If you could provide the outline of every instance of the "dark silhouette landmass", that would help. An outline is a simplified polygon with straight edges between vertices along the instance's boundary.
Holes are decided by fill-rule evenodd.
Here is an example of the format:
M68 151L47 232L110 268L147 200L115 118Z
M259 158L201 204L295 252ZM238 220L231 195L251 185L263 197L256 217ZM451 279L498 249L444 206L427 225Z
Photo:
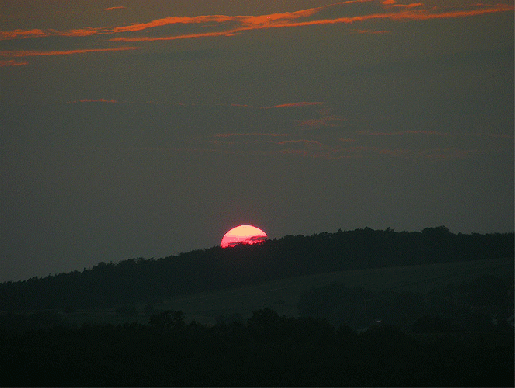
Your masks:
M283 278L337 271L477 260L481 259L514 258L514 233L476 234L453 234L444 226L434 228L427 228L419 232L396 232L391 229L375 230L369 228L318 234L307 236L287 236L252 245L241 245L224 249L219 246L185 253L160 259L130 259L115 263L100 263L89 269L40 278L35 277L24 281L0 283L0 311L24 311L54 309L72 310L76 309L117 307L137 303L158 303L173 296L207 292Z
M75 329L58 326L50 329L20 333L0 333L0 385L5 386L469 386L513 386L513 330L462 335L444 331L422 335L409 335L392 326L379 324L359 333L345 325L335 327L323 320L280 316L271 309L256 310L246 322L221 323L210 327L193 322L186 325L182 311L165 311L150 317L149 324L101 325L85 325Z
M458 281L459 276L452 276L453 281L423 292L409 290L354 287L338 282L312 288L300 294L297 317L281 315L269 308L255 310L247 320L237 313L218 317L216 325L187 321L182 310L156 310L155 304L177 296L202 292L207 293L279 279L341 271L375 269L396 266L410 266L473 261L502 258L513 263L514 234L452 234L444 226L416 232L400 232L365 229L308 236L289 236L252 245L240 245L225 249L218 247L190 252L157 260L133 259L116 263L102 263L83 271L0 284L0 386L514 386L513 273L500 276L478 273L476 278ZM110 310L126 322L105 324L69 321L76 308L100 312ZM448 264L450 272L464 267Z
M407 291L384 290L374 291L359 287L348 287L340 283L336 283L313 289L301 295L298 306L299 316L322 319L337 326L342 324L347 325L355 330L365 330L372 325L380 323L394 326L406 332L420 333L429 332L493 332L502 329L513 330L514 294L513 276L509 274L505 278L489 275L481 275L472 280L455 284L451 283L443 287L435 288L425 294Z

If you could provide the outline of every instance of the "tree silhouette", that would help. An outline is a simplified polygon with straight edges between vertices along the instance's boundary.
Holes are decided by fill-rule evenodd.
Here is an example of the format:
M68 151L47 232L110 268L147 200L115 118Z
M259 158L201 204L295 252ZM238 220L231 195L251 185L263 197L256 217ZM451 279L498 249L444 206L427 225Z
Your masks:
M184 328L185 324L183 311L178 311L168 310L162 312L158 314L152 315L149 320L150 326L156 329L161 331L168 330L174 330Z
M248 285L281 278L338 271L485 259L514 258L514 233L478 234L453 234L444 226L434 228L426 228L421 232L395 232L389 228L385 230L374 230L370 228L316 234L309 236L286 236L280 239L271 239L252 245L239 245L229 249L223 249L219 246L201 250L196 250L164 258L146 260L142 258L125 260L118 263L100 263L89 269L42 278L36 278L15 282L0 283L0 311L38 310L47 309L75 310L89 308L111 308L138 303L158 303L173 296L218 290L229 287Z

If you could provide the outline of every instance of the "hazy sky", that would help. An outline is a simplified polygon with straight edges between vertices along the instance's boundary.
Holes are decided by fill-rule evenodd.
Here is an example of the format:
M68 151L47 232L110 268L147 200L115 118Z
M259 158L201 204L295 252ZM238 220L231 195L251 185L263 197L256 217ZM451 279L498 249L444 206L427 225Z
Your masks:
M412 4L407 1L239 0L194 0L172 1L142 0L0 0L0 281L21 279L88 268L98 263L138 257L156 258L217 245L226 231L240 224L254 224L274 239L289 234L309 234L367 227L412 231L445 224L454 233L514 231L514 72L514 1L432 0Z

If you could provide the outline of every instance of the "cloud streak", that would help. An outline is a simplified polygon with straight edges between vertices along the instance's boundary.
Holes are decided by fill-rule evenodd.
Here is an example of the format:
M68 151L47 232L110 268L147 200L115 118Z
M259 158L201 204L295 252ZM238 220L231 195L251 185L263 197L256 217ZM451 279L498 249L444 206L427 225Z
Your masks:
M340 24L349 25L385 20L397 22L423 21L450 18L463 18L503 12L513 12L515 6L508 4L495 4L491 5L479 4L450 8L430 6L419 3L400 4L393 0L380 1L368 0L353 0L288 12L271 13L255 16L206 15L187 17L166 17L145 22L111 27L87 27L67 30L35 28L25 30L21 29L0 32L0 41L36 40L54 37L79 38L89 37L89 41L77 42L84 46L91 43L91 39L95 39L94 45L103 44L139 43L207 38L230 37L256 30L294 28ZM28 65L28 61L16 61L14 58L42 56L55 56L135 50L140 47L86 48L71 50L27 50L25 44L23 50L8 50L0 51L0 57L4 57L0 63L0 67ZM391 31L370 29L367 24L367 28L353 28L346 32L350 34L372 34L379 35L392 33ZM327 122L307 122L301 124L307 127L328 126ZM112 6L103 11L112 11L126 8L123 6ZM288 107L299 106L286 104L278 107Z
M0 67L13 66L23 66L28 65L28 62L26 61L17 61L12 59L10 60L0 60Z
M139 42L162 41L170 40L227 36L232 36L244 32L253 30L277 28L286 28L356 23L361 22L382 20L399 21L422 21L434 19L455 18L461 18L501 12L513 11L515 7L505 4L501 4L490 7L482 7L470 10L455 10L444 12L437 12L433 9L411 9L421 7L422 3L416 3L411 6L402 7L400 12L395 11L375 13L357 16L348 16L331 19L321 19L302 21L296 20L316 15L323 7L289 13L265 15L256 17L231 17L219 15L208 17L186 18L170 18L157 20L150 23L125 27L117 31L141 31L145 29L172 24L204 23L206 21L221 23L235 22L241 25L238 27L222 31L187 34L159 37L125 37L111 38L110 41ZM380 34L389 33L386 31L356 30L360 33L369 33Z
M5 40L29 38L41 38L54 36L75 37L82 37L95 35L108 36L110 41L121 42L144 42L229 36L260 29L305 27L309 26L343 24L351 24L369 21L383 20L398 21L418 21L448 18L462 18L494 13L514 11L514 6L507 4L497 4L491 5L477 4L459 9L452 9L448 10L438 7L427 7L422 3L400 4L392 0L383 1L378 4L371 0L355 0L343 2L302 10L253 16L208 15L189 17L167 17L146 22L114 27L90 27L61 31L53 29L41 29L0 31L0 40ZM161 28L179 27L195 25L204 29L216 29L216 31L185 33L178 33L167 36L115 36L120 34L127 35L132 35ZM369 13L352 16L346 16L327 18L324 12L328 10L336 14L350 6L359 3L371 3ZM352 32L380 34L389 32L359 29ZM125 8L122 6L106 8L106 10L111 10Z
M398 159L437 162L466 159L485 154L493 154L513 150L513 135L486 133L453 133L442 131L428 130L373 131L352 130L345 126L345 118L332 114L326 103L313 102L279 104L273 107L248 106L243 104L216 104L212 105L180 104L169 104L173 106L192 106L231 107L235 109L252 109L261 110L279 107L315 107L321 118L302 121L291 117L290 124L284 123L277 132L251 131L220 132L209 135L196 134L176 142L174 147L137 148L143 150L160 150L164 152L173 152L214 153L240 155L253 155L264 157L277 155L323 159L355 159L376 158ZM121 102L113 99L98 98L74 100L68 103L99 103L112 104ZM338 122L337 128L326 131L305 131L304 125L311 127L328 126L333 128L332 121ZM305 115L307 111L295 110L291 114ZM432 138L428 143L426 138Z
M464 149L442 144L442 147L422 148L402 147L402 143L394 147L368 145L359 139L351 138L326 137L321 139L299 137L294 134L255 134L219 134L214 136L214 140L209 141L210 147L206 148L199 144L194 151L204 151L237 154L249 154L265 156L278 155L288 155L302 157L328 159L359 159L373 157L433 161L440 161L462 159L466 159L483 152L475 148ZM275 140L275 136L287 136L286 140Z
M126 9L126 7L124 6L115 6L111 7L105 8L106 11L109 11L121 9Z
M406 131L384 132L359 131L358 133L359 135L376 136L399 136L403 135L416 134L432 136L449 136L449 134L447 133L436 131L413 130L408 130Z
M47 51L29 50L20 50L0 51L0 56L9 57L21 57L44 56L57 56L66 55L83 54L90 53L109 52L113 52L133 50L137 49L137 47L116 47L114 48L106 48L88 49L66 50Z

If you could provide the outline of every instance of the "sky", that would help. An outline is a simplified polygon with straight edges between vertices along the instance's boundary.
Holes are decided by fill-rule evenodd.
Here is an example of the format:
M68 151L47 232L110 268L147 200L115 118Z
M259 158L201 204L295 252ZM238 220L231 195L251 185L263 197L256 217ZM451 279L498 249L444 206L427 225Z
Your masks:
M141 257L158 258L218 245L225 232L239 224L251 224L265 231L269 238L364 228L416 231L445 224L453 233L490 233L514 231L514 1L428 0L423 2L363 0L336 2L320 0L65 0L0 0L0 281L19 280L88 268L98 263Z

